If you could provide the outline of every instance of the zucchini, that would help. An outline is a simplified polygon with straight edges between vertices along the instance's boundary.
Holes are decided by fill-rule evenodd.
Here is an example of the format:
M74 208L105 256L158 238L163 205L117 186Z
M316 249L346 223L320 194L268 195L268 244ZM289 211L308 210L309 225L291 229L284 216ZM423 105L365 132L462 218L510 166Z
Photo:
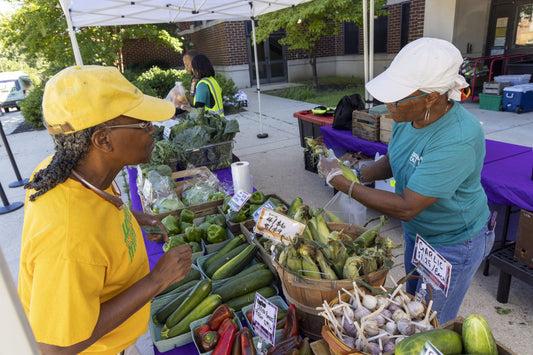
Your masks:
M254 244L250 244L243 250L237 255L216 270L212 276L212 280L219 280L227 278L233 276L238 273L244 270L245 267L251 262L255 255L257 251L258 247Z
M486 322L485 318L478 314L471 314L464 320L462 330L462 337L466 354L477 354L498 355L498 349L493 335L487 322Z
M193 287L197 284L199 280L192 280L180 286L165 294L161 296L156 296L157 299L165 299L169 297L172 297L172 295L177 295L188 290Z
M188 292L183 292L179 294L157 312L157 314L154 314L152 318L154 324L164 324L169 316L185 301L189 294Z
M210 279L204 279L199 281L195 287L188 293L188 297L186 301L181 304L168 318L165 323L165 328L171 328L179 322L184 318L210 293L212 286Z
M426 341L430 341L443 355L454 355L462 353L463 346L461 336L453 330L447 329L431 329L433 330L426 331L412 335L399 342L395 349L395 355L419 355Z
M222 284L215 292L222 297L223 302L226 302L231 299L251 292L267 286L273 281L274 277L271 271L267 269L263 270L259 270L251 273L240 278L232 278Z
M227 301L226 303L230 309L232 309L237 312L241 310L244 307L253 303L254 303L256 293L260 293L263 297L268 298L276 295L276 291L274 287L270 286L267 286L243 295L234 298Z
M195 269L191 269L191 271L181 280L169 286L164 290L160 293L157 295L159 296L163 295L187 283L188 282L195 280L200 280L201 278L201 274L199 270Z
M266 264L259 262L254 264L253 264L243 270L237 274L231 277L233 277L238 278L259 270L266 269L268 268Z
M207 268L202 267L205 273L208 277L212 277L215 272L227 262L244 250L249 244L245 243L240 245L239 245L226 254L216 260Z
M190 324L194 321L202 318L214 312L217 307L223 303L219 295L215 294L212 294L205 298L190 312L178 323L174 327L169 328L165 325L161 332L161 338L166 339L170 338L190 332Z
M232 239L218 251L204 261L203 268L205 271L214 261L228 253L228 252L232 250L239 245L245 243L246 239L244 235L242 234Z

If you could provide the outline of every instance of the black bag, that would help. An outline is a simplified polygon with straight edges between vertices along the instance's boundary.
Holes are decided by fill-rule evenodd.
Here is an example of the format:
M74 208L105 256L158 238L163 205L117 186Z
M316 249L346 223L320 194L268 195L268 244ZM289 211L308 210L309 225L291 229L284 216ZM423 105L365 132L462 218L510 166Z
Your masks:
M333 129L344 130L352 130L352 112L355 110L365 110L365 105L359 94L354 94L349 96L344 96L339 102L336 107L334 115L334 120L332 126Z

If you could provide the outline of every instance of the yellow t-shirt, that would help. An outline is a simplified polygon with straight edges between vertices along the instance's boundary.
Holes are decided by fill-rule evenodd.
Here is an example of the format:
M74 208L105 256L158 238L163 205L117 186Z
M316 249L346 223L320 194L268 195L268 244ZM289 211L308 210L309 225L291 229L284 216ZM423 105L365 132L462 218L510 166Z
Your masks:
M33 190L27 191L22 239L18 291L37 341L58 346L69 346L87 339L92 333L98 318L101 304L117 295L146 275L149 271L148 259L140 227L126 205L119 209L76 181L68 179L32 202L27 199ZM103 337L82 353L92 354L116 354L135 342L138 337L146 332L149 315L149 303L118 327ZM47 158L38 169L47 165Z

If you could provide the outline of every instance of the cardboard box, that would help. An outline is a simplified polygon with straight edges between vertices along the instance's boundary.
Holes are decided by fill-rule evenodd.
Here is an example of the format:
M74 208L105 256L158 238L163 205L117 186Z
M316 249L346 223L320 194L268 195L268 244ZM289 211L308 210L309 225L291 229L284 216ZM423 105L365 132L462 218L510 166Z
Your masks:
M524 263L528 265L533 267L533 212L528 211L522 209L520 215L518 230L516 241L514 257Z

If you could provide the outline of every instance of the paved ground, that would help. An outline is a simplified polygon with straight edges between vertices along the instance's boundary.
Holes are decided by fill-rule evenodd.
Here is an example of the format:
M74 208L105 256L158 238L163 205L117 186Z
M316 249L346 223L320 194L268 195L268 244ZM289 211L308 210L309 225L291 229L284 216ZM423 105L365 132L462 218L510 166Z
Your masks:
M255 89L245 89L249 102L247 111L232 116L239 120L241 131L237 136L234 152L241 160L250 162L254 186L268 193L274 193L288 200L300 195L305 203L315 208L324 206L332 196L332 189L326 186L318 176L304 169L303 150L300 146L297 119L293 118L292 113L317 106L312 104L265 95L261 95L262 109L262 132L269 134L267 139L259 139L255 136L261 131ZM495 335L496 339L520 355L533 355L530 341L533 337L533 286L513 278L508 304L500 304L495 300L499 271L492 266L488 277L483 276L481 268L477 273L460 310L460 315L465 317L473 313L482 314L488 321ZM23 178L28 177L36 165L45 157L53 153L52 141L46 131L30 131L12 134L23 120L19 112L10 112L0 118L10 146ZM519 115L512 113L479 110L478 104L467 103L462 104L481 120L487 138L505 142L529 146L533 146L533 112ZM23 218L23 208L0 216L0 225L3 231L0 235L0 247L16 284L19 267L20 240ZM24 188L7 188L8 184L17 180L2 143L0 149L0 181L10 202L24 201ZM401 228L398 221L394 220L384 228L384 234L401 243ZM399 256L391 274L396 280L403 275L403 263ZM138 343L144 355L151 354L149 339L145 338ZM496 307L510 309L509 314L497 314ZM378 216L376 212L369 210L368 217ZM274 87L263 87L265 91Z

